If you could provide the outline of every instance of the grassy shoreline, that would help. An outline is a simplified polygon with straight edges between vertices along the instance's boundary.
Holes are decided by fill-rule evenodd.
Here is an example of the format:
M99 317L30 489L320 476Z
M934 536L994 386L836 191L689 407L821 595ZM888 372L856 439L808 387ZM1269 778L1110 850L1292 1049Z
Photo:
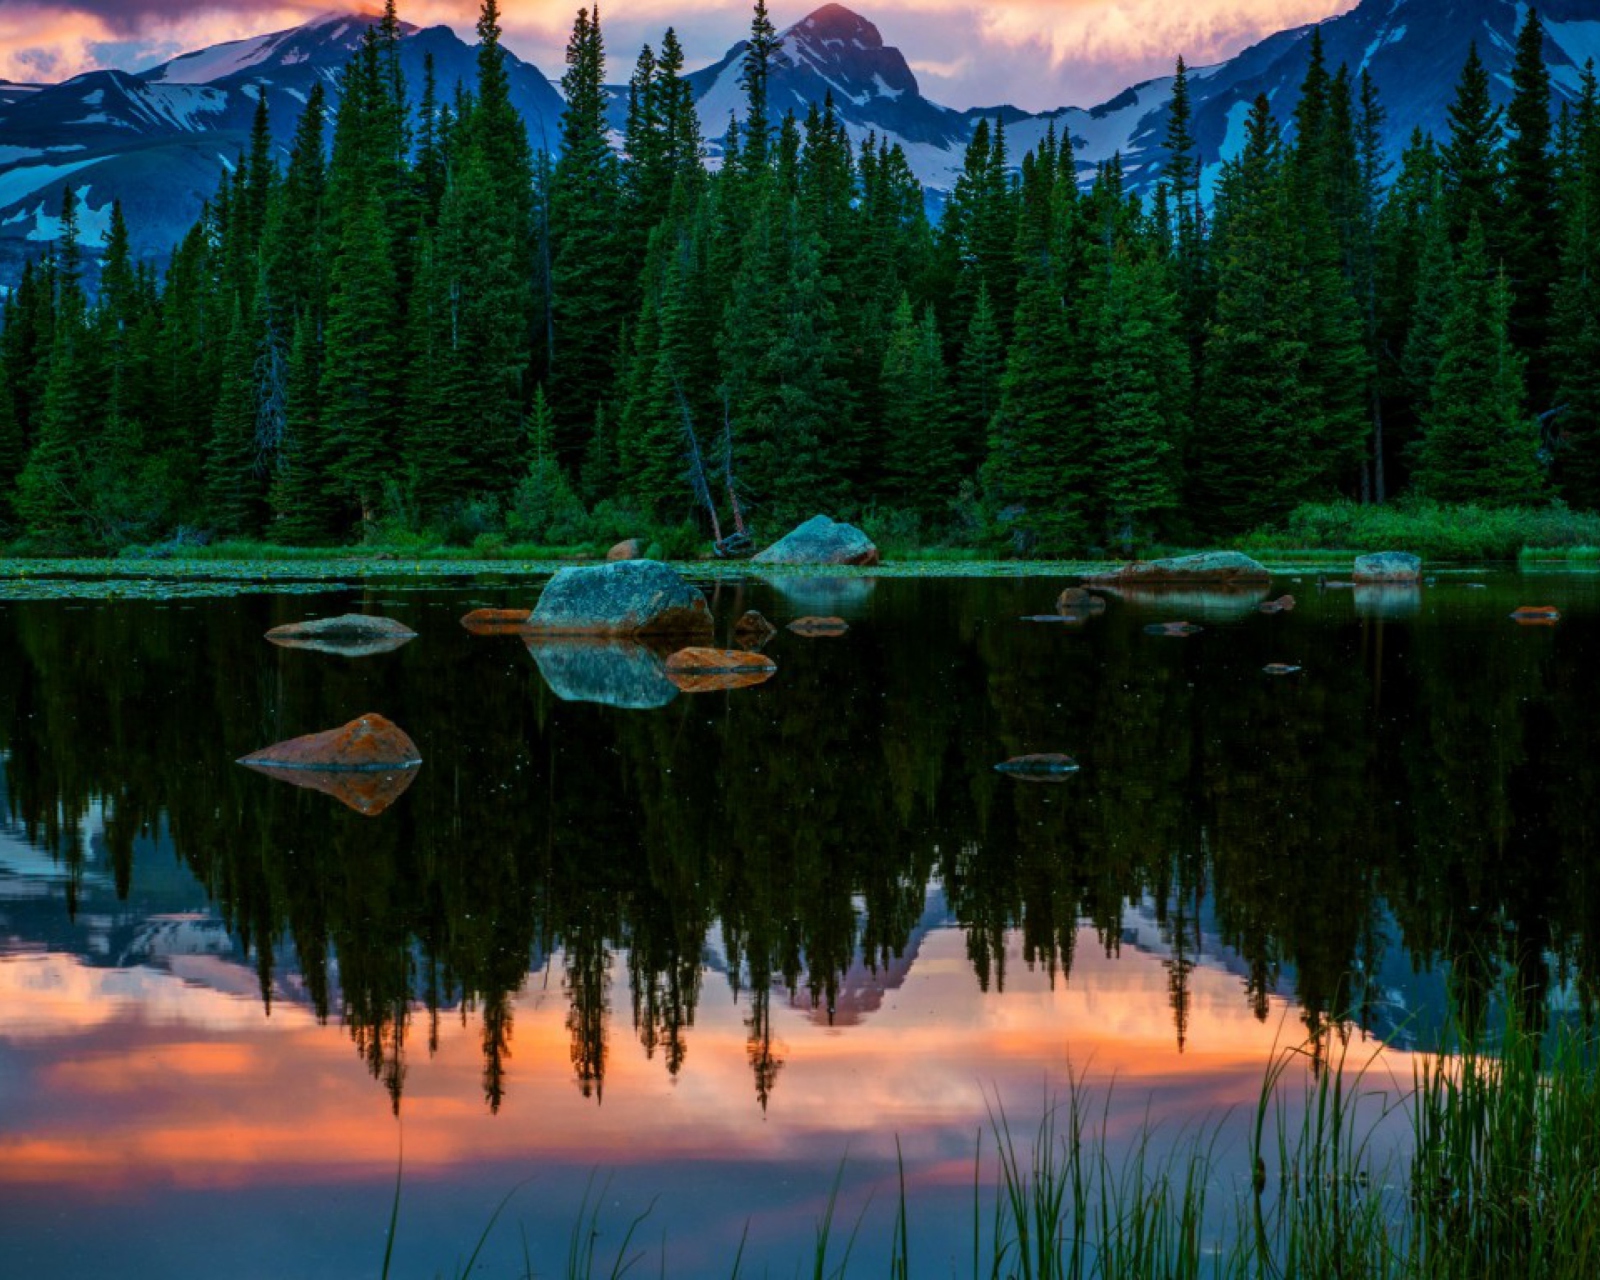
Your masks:
M1512 1027L1492 1052L1481 1048L1412 1057L1410 1083L1379 1070L1380 1049L1365 1058L1338 1040L1279 1052L1267 1065L1254 1107L1241 1117L1211 1116L1171 1136L1150 1120L1126 1138L1112 1134L1108 1093L1073 1074L1029 1134L1019 1135L999 1098L989 1100L989 1130L979 1136L971 1178L971 1275L974 1280L1185 1280L1290 1277L1378 1280L1588 1279L1600 1272L1600 1043L1594 1031L1566 1028L1543 1037ZM665 1237L658 1248L638 1245L650 1208L622 1229L605 1230L587 1193L562 1273L572 1278L669 1271ZM876 1263L849 1265L862 1243L842 1161L816 1224L814 1253L781 1264L795 1274L834 1277L883 1273ZM887 1243L888 1275L907 1280L920 1272L917 1215L902 1159L893 1225ZM727 1274L746 1276L749 1228ZM513 1196L506 1197L477 1240L476 1258Z

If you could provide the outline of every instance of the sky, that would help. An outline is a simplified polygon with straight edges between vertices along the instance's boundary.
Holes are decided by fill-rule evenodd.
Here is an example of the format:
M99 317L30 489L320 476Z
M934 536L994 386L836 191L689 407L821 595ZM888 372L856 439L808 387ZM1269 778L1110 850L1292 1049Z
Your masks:
M902 48L928 98L958 108L1010 103L1034 110L1102 102L1130 84L1168 71L1178 53L1196 66L1222 60L1273 31L1325 18L1353 7L1354 0L857 0L849 6L877 24L887 43ZM17 0L0 0L0 79L54 81L97 68L141 69L196 48L293 26L329 9L363 8L361 0ZM718 59L747 29L750 0L609 0L600 8L614 80L623 80L642 42L656 43L667 25L675 25L692 68ZM501 0L507 46L556 80L577 0ZM420 25L449 24L470 39L479 0L400 0L401 17ZM771 14L781 29L807 15L819 0L771 0Z

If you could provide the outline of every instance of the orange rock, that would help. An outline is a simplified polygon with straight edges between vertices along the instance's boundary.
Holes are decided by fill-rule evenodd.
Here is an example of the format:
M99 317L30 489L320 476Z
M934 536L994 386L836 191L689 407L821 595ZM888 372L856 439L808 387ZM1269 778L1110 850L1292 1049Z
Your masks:
M638 560L643 557L644 548L640 539L632 538L619 542L608 551L606 559L610 562Z
M694 647L678 651L666 661L667 678L681 691L689 693L718 691L749 687L765 682L776 672L776 663L763 655L745 651Z
M1105 599L1080 587L1070 587L1063 590L1057 599L1056 607L1059 614L1070 615L1103 611L1106 606Z
M1291 595L1286 595L1274 600L1264 602L1258 606L1259 612L1271 614L1293 610L1295 606L1295 598Z
M239 759L239 764L285 769L348 772L372 771L377 772L414 768L422 763L416 744L402 730L380 714L369 713L339 728L303 736L270 746Z
M849 626L843 619L836 617L803 617L789 624L789 630L799 635L813 637L824 637L841 636L847 632Z
M1553 625L1560 620L1560 611L1555 606L1520 606L1509 616L1520 625Z
M473 635L482 636L509 634L526 634L531 611L526 609L477 609L460 618L461 625Z

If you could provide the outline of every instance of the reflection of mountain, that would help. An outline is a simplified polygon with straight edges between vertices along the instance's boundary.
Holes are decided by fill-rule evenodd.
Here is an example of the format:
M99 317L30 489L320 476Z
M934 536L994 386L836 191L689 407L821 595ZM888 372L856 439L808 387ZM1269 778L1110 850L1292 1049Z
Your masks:
M791 1005L802 1008L812 1022L837 1027L857 1025L879 1010L890 993L900 988L914 967L923 941L931 931L956 926L941 888L936 881L927 888L925 907L901 949L887 957L860 955L839 977L835 994L830 1005L815 1005L801 992L791 992ZM865 904L858 904L858 912L865 917Z

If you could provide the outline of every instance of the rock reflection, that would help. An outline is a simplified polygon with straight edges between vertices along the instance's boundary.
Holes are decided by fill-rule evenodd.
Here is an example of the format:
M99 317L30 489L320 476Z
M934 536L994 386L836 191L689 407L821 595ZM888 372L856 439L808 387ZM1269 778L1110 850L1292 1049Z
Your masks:
M553 640L529 639L527 647L551 692L563 701L595 703L622 709L646 710L664 707L678 695L678 688L668 677L662 656L641 643L618 641Z

